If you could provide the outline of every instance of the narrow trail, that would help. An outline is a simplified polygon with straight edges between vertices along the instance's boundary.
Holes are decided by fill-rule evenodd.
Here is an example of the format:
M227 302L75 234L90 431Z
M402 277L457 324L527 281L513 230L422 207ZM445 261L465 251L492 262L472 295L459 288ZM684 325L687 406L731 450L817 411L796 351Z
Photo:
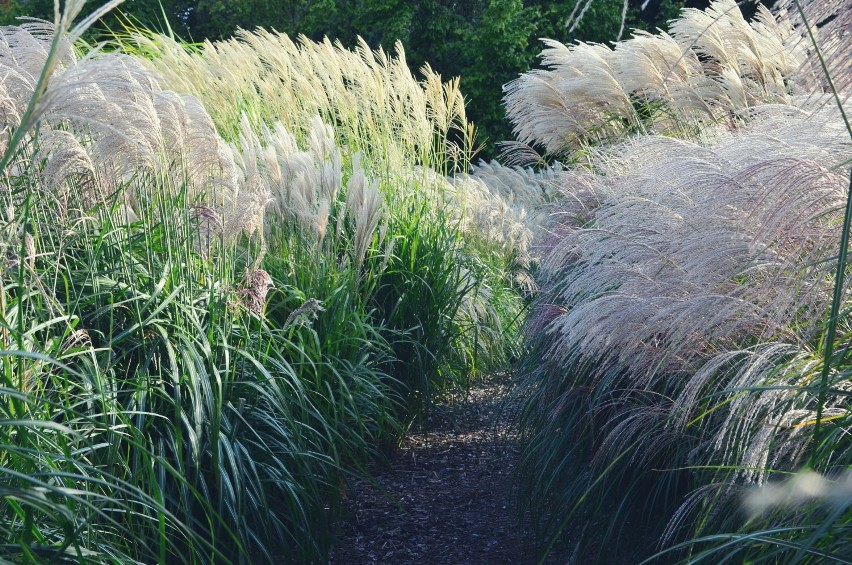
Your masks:
M501 405L510 389L505 375L496 375L473 387L466 401L437 405L423 427L410 432L401 449L391 462L391 468L374 476L374 482L358 481L349 485L345 519L340 525L338 549L332 554L330 564L337 565L386 563L391 564L427 563L434 565L487 564L492 565L537 563L532 534L519 523L518 513L512 505L511 476L518 457L517 439L507 431L507 417ZM546 563L566 563L567 559L554 557Z

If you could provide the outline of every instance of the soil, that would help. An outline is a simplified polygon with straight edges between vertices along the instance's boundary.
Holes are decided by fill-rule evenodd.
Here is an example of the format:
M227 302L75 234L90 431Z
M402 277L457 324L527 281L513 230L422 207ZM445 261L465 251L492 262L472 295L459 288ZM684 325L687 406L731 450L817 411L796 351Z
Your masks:
M371 480L352 481L348 486L348 498L345 505L345 520L339 524L339 544L329 560L332 565L429 563L435 565L486 564L490 565L539 563L539 553L530 530L523 524L512 498L512 473L518 457L517 439L508 428L509 415L504 401L509 389L507 375L495 375L474 386L465 400L435 405L420 428L411 431L387 469L375 472ZM567 563L572 561L568 556L550 555L545 563Z

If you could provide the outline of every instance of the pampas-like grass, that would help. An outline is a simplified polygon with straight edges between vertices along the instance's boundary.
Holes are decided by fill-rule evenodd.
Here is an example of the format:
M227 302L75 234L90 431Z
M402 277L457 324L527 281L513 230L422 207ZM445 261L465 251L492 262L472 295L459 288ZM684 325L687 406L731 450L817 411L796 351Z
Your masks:
M466 162L467 141L457 147L446 139L464 109L455 82L413 80L402 57L303 48L306 64L322 71L291 76L329 96L317 96L311 114L264 106L261 98L241 98L224 92L233 120L222 139L214 119L197 97L164 89L164 78L138 58L100 51L81 58L45 23L0 30L0 109L6 118L5 182L0 186L0 349L5 349L0 456L5 498L11 505L0 502L1 554L23 558L53 554L58 558L116 562L322 562L339 507L339 477L379 457L379 446L393 445L419 403L434 391L462 385L469 374L503 361L516 344L504 335L521 311L488 249L462 239L443 201L417 184L394 183L401 162L410 171L419 162L442 172ZM252 77L259 59L246 41L215 54L236 63L230 72ZM244 97L280 92L281 74L268 73L266 82L245 80ZM327 70L357 62L363 74ZM54 60L49 82L37 67ZM354 94L344 99L337 78Z
M240 186L232 153L218 134L208 114L197 98L161 89L156 73L142 67L137 59L119 54L98 54L78 60L67 40L59 43L56 67L35 113L40 123L39 136L29 138L34 160L42 165L38 168L21 167L21 173L36 174L44 191L66 199L74 191L79 199L74 205L87 209L118 194L127 218L135 219L137 202L136 185L142 177L152 175L176 193L183 191L191 203L201 203L215 208L223 219L224 231L231 235L250 230L257 223L264 196L255 193L245 178ZM4 74L0 87L4 93L4 145L8 145L10 132L27 125L20 121L35 90L39 68L45 64L53 31L52 25L36 22L0 29L0 61ZM14 162L9 172L17 175Z
M810 105L810 93L819 71L806 41L806 30L783 10L777 17L760 5L755 20L747 23L733 0L718 0L705 10L688 9L670 25L670 34L635 32L634 37L613 47L580 43L569 47L548 39L542 57L547 70L533 70L505 86L506 115L515 123L514 131L520 142L540 145L555 154L570 152L587 143L612 142L627 133L644 132L693 136L709 126L722 122L736 128L738 118L748 117L742 111L759 105L776 103ZM842 69L837 74L841 91L849 86L848 55L834 23L823 36L829 63Z
M727 351L754 335L767 339L792 339L795 344L808 343L820 326L830 275L820 260L830 255L837 236L836 216L844 199L845 175L826 165L843 161L843 153L835 154L829 162L825 151L838 137L830 121L800 118L763 127L792 142L779 146L763 132L722 136L713 149L665 138L647 137L602 153L598 164L604 168L598 192L608 195L595 212L588 227L571 231L557 242L542 263L541 278L550 303L564 304L568 311L552 323L549 358L558 363L596 360L602 372L616 366L629 372L632 381L646 387L655 379L696 370L715 351Z
M501 250L514 264L517 282L531 291L534 285L527 273L532 264L537 261L537 252L533 244L542 237L542 228L549 223L547 205L556 197L561 170L551 169L538 173L519 167L506 167L495 161L489 163L481 162L472 168L471 173L457 174L451 178L446 197L463 231Z
M279 122L272 127L262 126L260 134L255 132L245 116L242 122L242 129L238 142L232 145L232 151L236 154L244 185L255 186L254 193L268 195L269 212L276 217L292 224L303 234L308 234L318 246L322 246L334 215L336 219L332 224L337 235L342 235L347 216L353 229L352 245L353 263L360 268L381 219L383 198L376 180L365 170L360 151L351 156L352 170L343 195L343 154L341 148L337 146L332 128L323 122L319 116L314 116L306 143L308 148L302 151L295 137ZM266 202L261 202L260 209L266 208Z
M708 145L657 136L644 136L616 146L587 152L595 175L579 172L567 177L565 213L556 212L541 249L545 252L537 278L540 287L528 326L529 341L544 361L527 380L528 414L537 413L534 438L524 459L535 462L534 449L551 449L544 438L566 433L578 436L588 432L590 458L571 473L602 473L615 460L624 460L635 479L656 469L686 466L719 466L736 471L724 480L763 483L773 469L794 470L804 462L815 415L816 396L812 385L821 365L817 352L834 280L830 259L836 253L848 186L850 150L842 124L832 106L811 114L787 105L764 105L750 110L746 124L734 131L719 129ZM842 376L834 377L824 413L836 419L850 417ZM716 487L688 500L670 525L669 536L701 502L720 495ZM561 484L567 469L531 463L537 482Z
M293 216L303 227L313 229L319 237L325 230L329 205L337 198L342 186L342 154L336 145L332 128L323 122L318 116L314 116L308 140L309 148L305 151L299 151L297 140L279 123L272 129L264 129L263 135L266 146L263 154L266 171L274 173L267 178L278 214ZM248 136L248 130L244 128L244 135ZM247 121L243 124L248 127Z
M201 99L226 137L236 137L240 129L241 113L247 111L253 127L282 121L284 128L300 140L310 134L315 116L335 125L335 133L343 144L351 144L362 150L370 161L392 171L415 163L438 168L467 166L473 142L457 80L446 82L427 66L423 69L424 81L417 81L408 69L401 44L395 46L395 57L381 49L373 51L362 40L353 51L330 41L314 42L302 36L297 43L284 34L259 29L253 32L241 30L233 40L206 43L193 50L167 37L135 34L130 39L137 51L146 57L145 64L164 76L169 88L194 95ZM370 138L372 143L360 147L361 141ZM449 139L456 131L461 142Z

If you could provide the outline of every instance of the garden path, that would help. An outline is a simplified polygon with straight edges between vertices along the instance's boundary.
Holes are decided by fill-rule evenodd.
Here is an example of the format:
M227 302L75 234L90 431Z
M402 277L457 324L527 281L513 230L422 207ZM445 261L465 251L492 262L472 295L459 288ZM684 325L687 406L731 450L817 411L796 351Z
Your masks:
M465 400L434 406L421 429L412 429L399 452L391 460L389 469L375 472L373 482L360 480L349 484L345 520L340 524L338 548L331 557L332 565L428 563L432 565L486 564L491 565L537 563L532 533L520 524L517 510L512 504L512 472L518 457L517 438L509 430L503 402L509 391L507 375L495 375L474 386ZM553 556L547 563L567 563L569 558Z

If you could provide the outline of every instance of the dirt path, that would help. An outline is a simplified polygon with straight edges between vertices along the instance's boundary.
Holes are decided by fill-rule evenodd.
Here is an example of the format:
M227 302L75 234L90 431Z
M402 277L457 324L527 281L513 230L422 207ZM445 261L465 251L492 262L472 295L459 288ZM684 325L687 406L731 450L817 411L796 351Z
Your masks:
M375 484L361 480L349 485L348 518L340 527L340 546L331 557L331 564L338 565L428 563L434 565L487 564L492 565L537 563L530 533L519 524L517 512L511 504L511 474L517 459L516 439L506 433L506 415L500 406L508 391L506 376L495 376L476 386L466 401L435 407L425 429L412 431L398 454L391 462L392 468L374 477ZM547 563L564 563L568 560L555 558Z

